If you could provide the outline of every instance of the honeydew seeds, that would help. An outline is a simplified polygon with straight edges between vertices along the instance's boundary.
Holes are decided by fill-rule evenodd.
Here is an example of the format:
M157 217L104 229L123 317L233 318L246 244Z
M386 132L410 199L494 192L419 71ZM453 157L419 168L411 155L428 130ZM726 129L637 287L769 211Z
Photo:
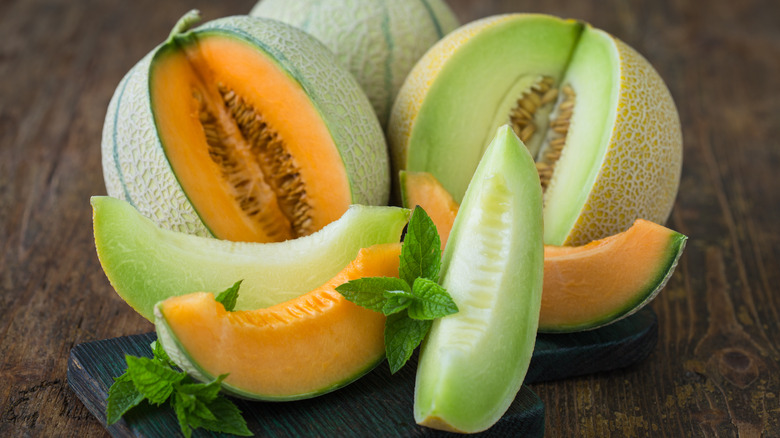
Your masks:
M573 88L567 84L561 87L561 92L555 85L555 80L548 76L540 76L532 85L521 94L508 116L510 125L515 133L529 149L535 159L535 164L543 190L547 188L551 179L555 165L564 147L575 105L576 94ZM530 142L535 135L544 137L537 143ZM532 144L541 144L536 149ZM549 118L544 115L550 114Z

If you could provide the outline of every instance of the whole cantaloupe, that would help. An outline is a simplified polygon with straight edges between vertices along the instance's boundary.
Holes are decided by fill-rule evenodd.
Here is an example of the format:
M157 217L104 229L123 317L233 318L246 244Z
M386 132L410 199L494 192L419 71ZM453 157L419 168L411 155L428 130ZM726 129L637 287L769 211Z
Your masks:
M340 62L353 74L368 96L382 125L386 125L393 102L406 76L417 61L433 44L458 26L458 20L444 0L296 0L260 0L251 11L249 15L269 18L285 22L301 29L316 37L335 53Z
M108 195L125 200L164 228L236 241L280 241L310 234L342 216L350 204L386 205L389 194L389 162L383 133L369 102L359 85L319 41L299 29L276 21L243 16L222 18L190 30L200 16L193 10L179 21L168 39L136 64L119 84L107 111L102 140L103 169Z

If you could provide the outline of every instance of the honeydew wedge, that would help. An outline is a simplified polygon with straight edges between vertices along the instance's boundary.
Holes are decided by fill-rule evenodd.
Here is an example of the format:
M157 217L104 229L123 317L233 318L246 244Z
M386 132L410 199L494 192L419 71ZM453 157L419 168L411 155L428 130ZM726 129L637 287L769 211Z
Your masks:
M682 138L678 114L672 98L661 77L641 55L620 40L585 23L540 14L509 14L482 19L455 30L431 48L408 75L391 112L388 135L395 170L426 171L434 175L459 203L485 149L498 126L509 123L534 156L544 190L544 242L551 245L580 245L626 230L638 217L663 224L670 213L678 189L682 158Z
M282 241L311 234L340 217L351 204L386 205L389 194L389 162L384 135L367 97L350 73L343 68L323 44L301 30L273 20L244 16L225 17L196 26L200 18L196 10L182 16L167 39L138 62L120 82L107 109L101 147L105 182L108 194L132 203L142 213L167 229L237 241Z
M482 158L465 195L443 255L440 282L448 291L459 308L458 313L436 320L422 346L416 378L414 412L416 423L433 428L464 433L483 431L493 425L507 410L520 388L528 368L535 342L542 294L543 262L541 189L531 156L509 127L504 125L498 132Z
M346 300L335 288L348 281L367 276L398 276L400 242L361 249L355 260L324 284L294 299L263 309L229 312L208 293L203 292L169 298L155 305L155 322L159 339L171 359L192 376L202 381L209 381L223 374L229 374L221 384L226 393L246 399L282 401L309 398L335 390L355 380L369 371L384 358L384 332L385 318L382 314L358 306Z
M292 299L323 284L355 258L361 248L377 244L398 242L409 215L409 210L393 207L352 205L343 216L314 234L289 241L269 243L233 242L186 234L160 228L125 201L109 197L92 197L94 233L97 254L104 271L117 294L146 319L153 320L153 308L156 303L170 297L201 291L218 292L243 279L236 310L264 308Z

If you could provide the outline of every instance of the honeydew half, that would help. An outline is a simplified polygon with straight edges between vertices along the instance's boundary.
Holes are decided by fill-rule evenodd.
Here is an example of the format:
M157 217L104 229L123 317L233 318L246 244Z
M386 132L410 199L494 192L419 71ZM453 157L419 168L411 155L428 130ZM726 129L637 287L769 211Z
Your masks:
M639 217L658 223L666 222L678 189L682 158L682 135L673 99L659 75L641 55L615 37L582 22L535 14L512 14L486 18L463 26L436 44L417 64L405 82L394 105L389 126L389 140L395 169L431 172L459 203L495 128L509 122L534 157L544 191L545 243L552 245L579 245L626 230Z
M486 151L466 192L443 255L440 280L458 306L459 312L434 321L421 350L415 386L414 414L417 423L434 428L457 432L474 433L490 428L505 413L521 387L531 358L536 337L542 293L543 263L541 187L531 156L508 126L503 126Z
M200 17L194 10L179 21L168 39L136 64L121 81L109 105L104 126L102 145L103 170L108 194L125 200L166 229L236 241L281 241L311 234L340 217L351 204L384 205L389 195L389 162L383 133L364 91L324 45L303 31L273 20L239 16L215 20L193 29Z
M360 249L377 244L400 242L400 234L408 219L409 211L401 208L357 205L350 207L342 217L311 235L283 242L263 243L229 241L191 235L164 229L142 215L127 202L109 197L92 197L95 246L103 270L119 296L145 318L153 321L153 308L156 303L167 298L200 291L217 292L224 290L239 280L243 280L236 308L242 310L265 308L294 298L324 284L356 257Z

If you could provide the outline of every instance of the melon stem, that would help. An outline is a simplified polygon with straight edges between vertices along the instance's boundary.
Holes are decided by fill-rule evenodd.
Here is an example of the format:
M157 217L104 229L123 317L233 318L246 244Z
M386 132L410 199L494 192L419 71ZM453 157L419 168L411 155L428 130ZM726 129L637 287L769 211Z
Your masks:
M176 23L170 33L168 38L165 42L170 42L178 35L188 31L191 27L200 21L201 19L200 11L196 9L192 9L183 15Z

